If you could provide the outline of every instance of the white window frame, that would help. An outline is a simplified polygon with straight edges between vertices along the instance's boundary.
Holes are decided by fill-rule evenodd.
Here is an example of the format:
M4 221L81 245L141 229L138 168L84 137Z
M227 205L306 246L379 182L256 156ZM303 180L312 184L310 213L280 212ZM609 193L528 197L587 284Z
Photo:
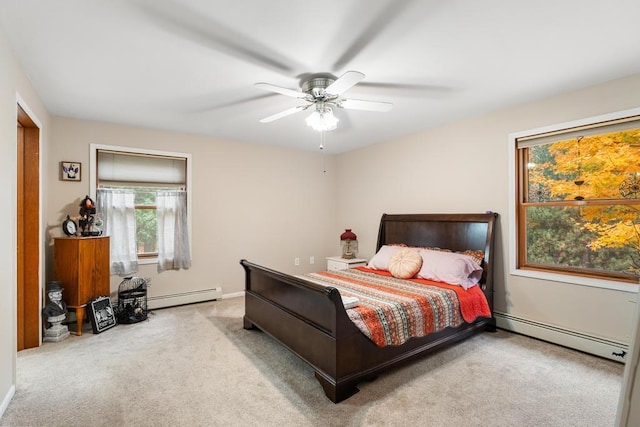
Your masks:
M562 274L521 269L517 269L517 250L518 246L517 235L517 214L516 210L518 205L516 184L518 175L517 166L517 152L516 147L517 139L555 131L561 131L566 129L614 120L618 120L626 117L640 115L640 107L617 112L548 126L509 134L508 139L509 161L509 188L509 273L516 276L520 276L549 281L567 283L635 293L639 293L639 286L635 284L568 274Z
M193 254L192 247L192 188L192 167L191 154L186 153L163 151L139 148L121 146L98 144L90 144L89 178L90 196L96 201L97 177L97 152L100 150L107 150L134 154L163 156L168 157L180 157L186 159L186 180L187 202L187 215L190 251ZM158 264L157 257L149 258L144 258L138 258L138 264L142 265L147 264Z

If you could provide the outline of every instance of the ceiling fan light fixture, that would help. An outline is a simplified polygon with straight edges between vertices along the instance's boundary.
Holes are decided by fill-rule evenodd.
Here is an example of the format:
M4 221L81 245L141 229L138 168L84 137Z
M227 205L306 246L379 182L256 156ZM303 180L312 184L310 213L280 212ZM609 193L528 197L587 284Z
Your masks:
M305 120L308 126L312 128L317 131L326 131L333 130L337 128L337 124L339 120L334 116L331 107L325 107L321 109L319 108L312 112Z
M332 75L325 73L314 74L306 76L300 84L301 91L294 90L262 82L254 84L259 88L291 97L306 101L307 105L300 105L259 120L263 123L268 123L295 113L313 107L314 111L306 118L307 125L320 132L336 129L338 120L333 114L332 107L357 110L383 112L388 111L393 107L392 103L367 100L346 99L341 97L343 93L359 82L366 76L362 73L357 71L347 71L337 79Z

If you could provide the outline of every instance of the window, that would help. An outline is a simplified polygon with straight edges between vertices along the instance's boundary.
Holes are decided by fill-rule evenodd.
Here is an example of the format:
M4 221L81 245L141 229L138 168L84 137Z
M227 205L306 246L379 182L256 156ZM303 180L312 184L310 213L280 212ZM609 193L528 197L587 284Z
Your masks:
M155 262L158 256L157 209L156 199L159 192L173 191L178 190L188 192L189 188L188 182L190 162L188 154L152 151L113 146L92 145L92 160L95 159L95 165L92 165L92 192L96 195L96 190L101 189L122 190L132 194L133 199L132 206L135 211L135 249L138 259L142 262L146 260ZM191 210L187 208L187 213Z
M157 216L156 195L158 190L168 190L173 188L169 186L145 186L139 183L129 186L121 183L107 184L102 183L98 188L128 189L134 192L134 200L136 231L136 249L138 258L156 258L158 253L157 238Z
M512 136L511 142L515 147L515 235L516 239L514 260L517 269L556 273L564 275L637 283L640 272L640 114L632 115L561 128Z

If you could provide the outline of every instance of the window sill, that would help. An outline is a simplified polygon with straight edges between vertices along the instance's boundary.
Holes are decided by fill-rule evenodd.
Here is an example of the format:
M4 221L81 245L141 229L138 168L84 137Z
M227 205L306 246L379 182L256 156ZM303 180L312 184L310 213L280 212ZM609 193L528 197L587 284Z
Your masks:
M639 284L621 282L609 280L585 277L544 272L530 270L512 269L510 273L512 275L557 282L567 283L569 284L594 287L605 289L635 293L639 292Z
M158 259L156 258L138 258L138 264L141 265L145 265L156 264L158 263Z

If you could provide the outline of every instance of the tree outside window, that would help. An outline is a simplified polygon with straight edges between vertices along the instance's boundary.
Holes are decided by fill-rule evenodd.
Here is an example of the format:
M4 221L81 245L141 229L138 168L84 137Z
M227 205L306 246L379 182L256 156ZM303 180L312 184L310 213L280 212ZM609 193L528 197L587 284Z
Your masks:
M584 136L572 131L570 138L538 144L534 141L518 147L519 192L518 197L518 267L633 282L637 283L640 272L640 123L636 128L608 133L604 127L602 133L590 132Z

